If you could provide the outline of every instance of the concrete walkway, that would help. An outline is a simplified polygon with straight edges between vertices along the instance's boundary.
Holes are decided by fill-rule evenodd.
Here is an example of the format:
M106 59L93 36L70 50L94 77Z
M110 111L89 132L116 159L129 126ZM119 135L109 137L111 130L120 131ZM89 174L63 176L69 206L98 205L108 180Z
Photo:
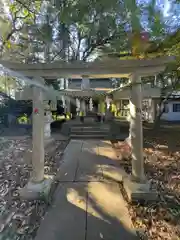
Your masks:
M133 240L137 239L133 229L126 204L121 194L118 181L121 181L123 172L118 167L116 156L112 148L110 143L97 140L97 141L90 140L86 141L78 140L71 140L65 151L62 165L57 177L59 182L55 195L53 204L45 216L37 233L35 240L98 240L102 239L109 240Z

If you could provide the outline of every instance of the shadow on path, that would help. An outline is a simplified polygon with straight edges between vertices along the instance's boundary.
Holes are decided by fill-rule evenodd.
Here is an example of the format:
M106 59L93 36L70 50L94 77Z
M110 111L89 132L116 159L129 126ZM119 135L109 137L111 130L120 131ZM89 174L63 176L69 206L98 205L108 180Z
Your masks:
M96 240L100 239L113 240L118 240L122 239L127 240L133 240L138 239L133 229L126 205L121 194L118 182L121 180L120 171L110 144L102 141L75 141L71 141L64 154L64 160L57 178L59 184L56 190L53 203L41 224L36 236L35 240L57 240L61 239L66 240ZM107 150L102 157L103 148Z

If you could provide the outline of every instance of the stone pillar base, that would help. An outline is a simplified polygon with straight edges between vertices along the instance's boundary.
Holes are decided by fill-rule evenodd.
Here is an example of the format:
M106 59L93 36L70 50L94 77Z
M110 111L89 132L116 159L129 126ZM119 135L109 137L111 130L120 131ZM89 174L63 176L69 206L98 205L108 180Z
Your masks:
M47 138L49 139L44 139L44 142L46 153L47 151L50 156L52 153L56 151L56 146L57 148L56 143L54 138Z
M45 148L49 146L50 144L54 144L55 141L54 138L50 137L48 138L44 138L44 144Z
M25 187L19 190L20 197L27 200L43 200L47 202L49 202L50 197L50 193L52 186L54 178L53 176L49 177L45 179L41 182L40 183L36 183L31 181L26 184Z
M153 202L158 200L158 192L155 190L151 189L151 185L149 181L144 182L146 183L141 183L135 182L130 179L132 178L128 176L123 179L123 185L125 190L127 194L128 200L131 202Z

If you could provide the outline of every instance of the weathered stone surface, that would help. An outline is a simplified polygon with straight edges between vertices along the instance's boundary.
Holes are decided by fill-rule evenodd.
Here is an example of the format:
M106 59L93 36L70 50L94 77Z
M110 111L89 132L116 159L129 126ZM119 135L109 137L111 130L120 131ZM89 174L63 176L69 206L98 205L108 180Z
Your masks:
M84 168L80 166L79 166L77 171L76 174L75 181L81 182L96 181L102 181L103 179L103 174L101 166L97 165L96 166L92 166L92 168Z
M76 181L100 181L103 179L103 175L101 165L99 159L97 143L96 141L83 141L83 143L81 151L79 154L78 167L76 174L75 182Z
M101 182L97 183L88 183L88 202L87 213L88 211L87 220L87 240L91 240L91 239L95 240L100 239L117 240L121 239L132 240L137 239L131 222L125 202L120 191L118 183L108 182Z
M145 202L152 201L156 201L158 198L158 192L154 190L151 190L151 187L150 182L146 181L148 182L142 184L132 181L130 177L125 177L123 180L123 185L128 197L129 201L132 202L136 202L147 201Z
M121 193L118 182L122 179L123 171L121 173L116 161L112 158L105 156L99 155L99 145L105 147L105 144L110 150L110 144L99 141L78 141L72 140L66 149L64 156L64 164L61 165L61 174L66 172L66 175L59 175L60 183L55 194L53 206L49 210L41 224L35 240L48 239L55 240L64 239L69 240L76 239L80 240L113 239L113 240L120 239L132 240L136 239L136 235L133 229L126 205ZM63 181L69 179L68 183Z
M78 154L80 154L82 146L82 141L76 140L71 140L64 152L62 159L62 163L58 173L57 174L57 180L61 182L70 182L75 180L76 173L78 165Z
M108 165L102 165L101 168L102 166L103 175L103 179L116 182L122 182L123 180L127 175L127 174L123 169L118 166Z
M37 233L35 240L57 240L61 239L70 240L74 239L75 240L84 240L86 232L86 202L87 194L85 185L81 183L61 183L58 187L55 194L55 199L52 207L47 213Z
M45 178L43 182L39 183L28 182L28 184L23 188L19 190L20 195L23 199L32 200L41 199L47 201L49 200L49 197L50 193L54 178L52 177L50 177L46 179Z

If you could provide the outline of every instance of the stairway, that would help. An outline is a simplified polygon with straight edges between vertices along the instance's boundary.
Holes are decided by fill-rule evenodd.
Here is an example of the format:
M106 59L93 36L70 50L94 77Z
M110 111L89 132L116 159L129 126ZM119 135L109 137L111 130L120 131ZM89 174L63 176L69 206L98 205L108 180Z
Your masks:
M104 123L95 122L93 118L87 117L89 118L85 118L85 122L81 123L79 119L71 120L68 121L63 124L61 130L61 134L65 136L69 137L72 139L95 139L108 140L112 139L115 140L124 141L129 135L129 126L124 126L123 124L121 125L117 120L110 124L106 122ZM113 124L113 126L117 125L115 131L115 132L110 131L110 125L112 128L112 124Z
M107 124L101 123L88 123L90 124L85 123L83 124L78 124L71 126L70 131L70 135L71 139L107 139L109 135L109 126Z

